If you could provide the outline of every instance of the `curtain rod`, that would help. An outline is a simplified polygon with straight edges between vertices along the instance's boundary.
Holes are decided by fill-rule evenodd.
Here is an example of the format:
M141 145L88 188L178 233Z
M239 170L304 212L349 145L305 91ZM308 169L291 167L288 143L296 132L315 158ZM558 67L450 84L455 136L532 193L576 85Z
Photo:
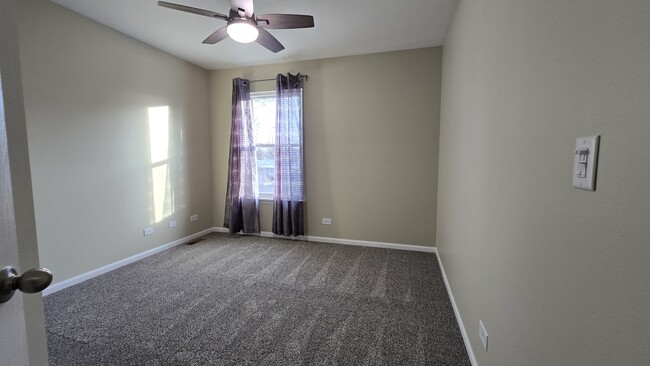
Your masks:
M270 78L266 79L261 79L253 80L249 80L249 83L259 82L268 81L274 81L277 79L275 78ZM300 75L301 78L305 78L306 81L309 81L309 75L305 75Z

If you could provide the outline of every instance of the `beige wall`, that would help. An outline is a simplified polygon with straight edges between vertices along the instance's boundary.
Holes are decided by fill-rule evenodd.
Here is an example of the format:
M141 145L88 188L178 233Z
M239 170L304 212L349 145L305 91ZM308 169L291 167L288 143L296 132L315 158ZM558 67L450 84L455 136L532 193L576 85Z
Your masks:
M304 134L307 195L306 200L307 234L314 236L433 246L435 242L435 220L440 88L441 48L423 49L214 71L210 73L213 144L214 217L216 226L222 226L227 176L228 151L231 121L232 78L266 79L285 72L309 74L304 91ZM272 203L261 203L261 225L263 231L271 231ZM254 90L274 90L276 84L272 81L253 84ZM332 218L332 225L321 225L322 217Z
M650 166L650 42L650 3L644 0L543 0L461 0L444 50L437 245L479 365L650 365L650 174L646 167ZM601 145L596 192L572 189L572 161L576 137L601 134ZM483 320L489 334L489 352L482 351L478 334L479 320Z
M54 270L55 283L199 231L212 226L210 136L207 72L47 1L18 1L20 50L40 257L42 265ZM176 198L173 214L160 221L154 214L152 170L149 147L148 107L169 106L170 187ZM155 228L154 236L143 237L142 229L151 226ZM200 220L190 224L188 216L198 212ZM167 228L167 220L177 220L177 228Z

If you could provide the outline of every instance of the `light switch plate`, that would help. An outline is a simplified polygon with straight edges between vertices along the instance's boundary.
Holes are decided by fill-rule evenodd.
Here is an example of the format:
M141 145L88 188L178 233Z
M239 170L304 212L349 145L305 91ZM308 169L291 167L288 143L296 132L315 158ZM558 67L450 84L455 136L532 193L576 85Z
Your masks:
M573 187L586 190L595 191L595 186L600 136L596 136L586 137L581 137L576 139L576 145L574 155L573 180ZM580 162L581 156L582 155L584 163L584 151L586 150L587 159L586 164ZM579 154L582 150L583 154Z
M479 336L480 338L485 351L489 350L488 349L488 334L482 321L483 320L480 320L479 329Z

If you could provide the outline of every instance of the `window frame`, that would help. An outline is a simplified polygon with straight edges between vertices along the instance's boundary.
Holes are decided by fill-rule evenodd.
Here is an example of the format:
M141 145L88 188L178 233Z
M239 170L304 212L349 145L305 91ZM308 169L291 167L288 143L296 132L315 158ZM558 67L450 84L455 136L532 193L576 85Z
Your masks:
M264 91L256 91L250 93L251 105L252 107L255 99L272 99L276 102L277 95L275 90L268 90ZM275 182L273 182L273 193L267 193L259 192L259 181L258 182L258 197L260 201L272 201L274 197L275 186ZM275 143L271 144L255 144L256 153L258 148L267 148L271 147L275 148ZM256 160L258 179L259 180L259 161L257 158ZM253 118L255 118L254 108L252 108Z

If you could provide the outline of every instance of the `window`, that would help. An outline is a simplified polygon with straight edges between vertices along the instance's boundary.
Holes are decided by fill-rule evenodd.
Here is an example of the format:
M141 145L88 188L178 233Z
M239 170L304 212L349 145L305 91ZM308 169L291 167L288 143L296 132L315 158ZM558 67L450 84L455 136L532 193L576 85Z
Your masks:
M264 91L262 92L251 92L251 101L253 118L254 138L256 147L259 197L264 200L272 200L274 195L275 163L275 140L276 106L276 91Z

